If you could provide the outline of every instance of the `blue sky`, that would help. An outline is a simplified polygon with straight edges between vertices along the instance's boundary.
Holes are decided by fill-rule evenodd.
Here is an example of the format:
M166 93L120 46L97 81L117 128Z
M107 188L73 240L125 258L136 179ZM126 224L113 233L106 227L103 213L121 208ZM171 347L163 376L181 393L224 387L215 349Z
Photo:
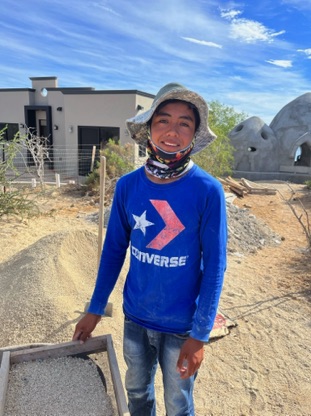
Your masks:
M240 111L260 117L268 124L281 108L292 100L311 90L311 0L215 1L211 0L6 0L0 0L0 41L2 58L0 64L0 88L31 88L30 77L58 76L58 87L93 87L98 90L115 89L135 89L154 94L167 82L175 81L199 92L208 101L217 100Z

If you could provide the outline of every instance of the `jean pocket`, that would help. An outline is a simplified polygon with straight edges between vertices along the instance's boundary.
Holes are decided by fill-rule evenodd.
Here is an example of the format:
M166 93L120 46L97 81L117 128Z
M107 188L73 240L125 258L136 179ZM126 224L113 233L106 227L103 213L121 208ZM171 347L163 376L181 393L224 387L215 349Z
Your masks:
M187 340L189 337L189 333L187 332L188 333L178 334L173 334L175 337L181 340Z

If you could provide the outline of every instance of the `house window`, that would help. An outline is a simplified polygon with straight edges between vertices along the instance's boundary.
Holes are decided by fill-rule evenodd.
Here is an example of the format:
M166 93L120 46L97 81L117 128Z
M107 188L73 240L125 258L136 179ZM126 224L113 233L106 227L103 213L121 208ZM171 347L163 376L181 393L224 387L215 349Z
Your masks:
M2 123L1 121L0 126L0 137L2 141L12 141L17 133L19 132L19 128L18 124L12 123ZM0 150L0 160L5 161L6 159L6 155L5 146L3 146Z
M118 143L120 138L120 129L117 127L107 127L85 126L78 126L79 157L79 175L84 176L89 175L92 163L92 157L93 147L96 146L96 156L95 161L99 160L99 150L103 148L106 143L111 139Z
M1 121L0 126L0 131L2 132L1 136L3 140L4 139L9 141L13 140L14 136L19 132L19 127L17 123L2 123Z

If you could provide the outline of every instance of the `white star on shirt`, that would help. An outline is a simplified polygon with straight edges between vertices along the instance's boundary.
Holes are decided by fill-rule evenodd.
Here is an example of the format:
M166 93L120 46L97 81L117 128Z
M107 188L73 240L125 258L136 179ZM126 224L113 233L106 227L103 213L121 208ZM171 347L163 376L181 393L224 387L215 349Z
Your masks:
M134 230L136 229L140 229L143 233L145 236L146 232L146 227L153 225L155 224L151 222L146 219L146 211L144 211L142 215L140 217L136 215L132 214L134 219L136 223L135 222Z

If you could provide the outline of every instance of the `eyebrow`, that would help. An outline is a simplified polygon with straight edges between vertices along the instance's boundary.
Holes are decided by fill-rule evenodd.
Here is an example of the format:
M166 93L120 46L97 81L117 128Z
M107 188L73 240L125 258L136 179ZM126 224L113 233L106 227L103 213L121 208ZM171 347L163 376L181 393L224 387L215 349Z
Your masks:
M155 116L165 116L172 117L171 114L161 110L159 112L155 113ZM181 115L179 118L179 119L183 119L188 120L194 122L194 119L190 116L186 115Z

